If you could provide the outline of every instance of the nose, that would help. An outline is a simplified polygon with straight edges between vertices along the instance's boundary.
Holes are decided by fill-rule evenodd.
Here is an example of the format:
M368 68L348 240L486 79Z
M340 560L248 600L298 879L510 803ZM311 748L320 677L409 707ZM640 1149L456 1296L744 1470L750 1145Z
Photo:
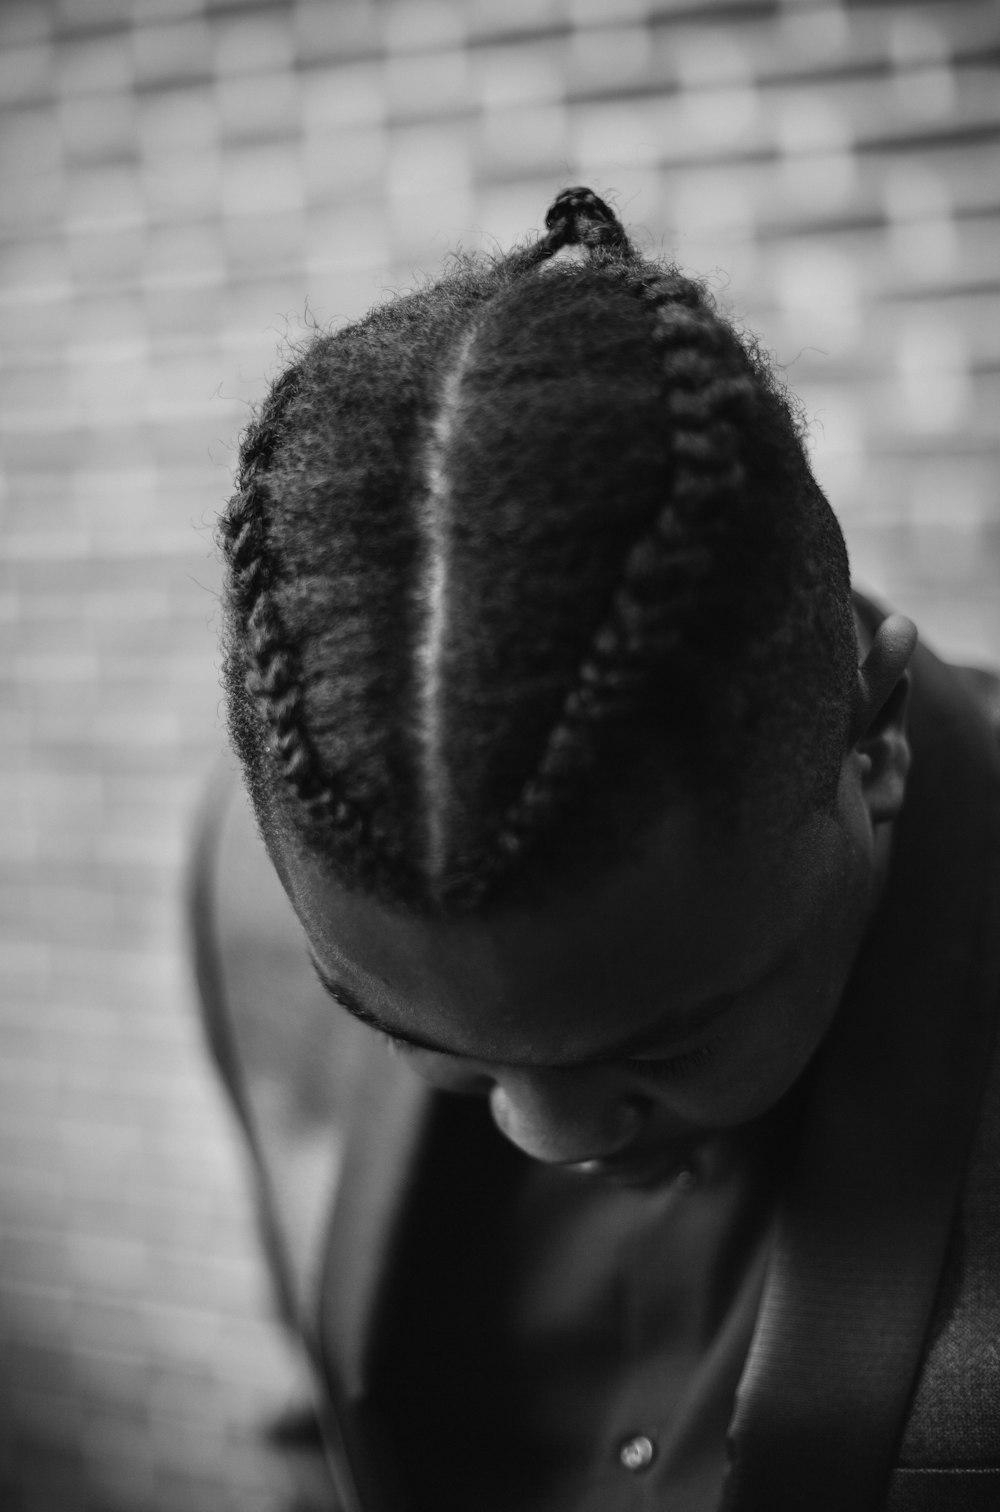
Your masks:
M627 1150L639 1132L648 1110L643 1098L625 1093L606 1072L581 1070L527 1072L506 1070L496 1078L489 1095L491 1114L498 1128L511 1142L534 1159L549 1163L575 1163L596 1159L606 1159Z

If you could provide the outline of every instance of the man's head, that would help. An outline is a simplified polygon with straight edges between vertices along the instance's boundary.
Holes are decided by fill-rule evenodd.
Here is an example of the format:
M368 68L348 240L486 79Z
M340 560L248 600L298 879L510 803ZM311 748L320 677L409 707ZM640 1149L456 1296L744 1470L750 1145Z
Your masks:
M809 469L790 408L759 355L674 268L640 259L605 206L583 190L557 199L543 241L498 263L461 263L444 279L315 344L282 376L244 441L239 485L221 529L229 567L226 637L231 726L266 839L323 977L346 1006L387 1030L431 1079L488 1090L497 1123L530 1154L646 1179L701 1132L744 1122L773 1104L796 1079L828 1027L873 905L886 823L900 808L906 765L901 683L913 638L906 622L887 622L860 667L843 536ZM569 243L585 248L584 262L549 260Z
M226 635L231 724L263 826L287 827L348 886L416 911L455 913L601 869L669 800L693 795L721 829L779 827L834 799L857 672L846 554L838 525L810 473L791 410L758 352L717 315L705 290L668 266L639 258L605 205L582 190L558 198L541 243L497 262L458 263L445 278L312 345L280 379L243 442L239 486L221 527L229 566ZM583 263L550 258L571 241L587 250Z

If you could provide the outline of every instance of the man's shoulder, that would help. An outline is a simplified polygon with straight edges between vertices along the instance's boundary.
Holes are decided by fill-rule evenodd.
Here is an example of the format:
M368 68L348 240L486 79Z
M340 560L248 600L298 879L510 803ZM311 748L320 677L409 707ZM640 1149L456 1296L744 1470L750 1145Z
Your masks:
M996 1033L948 1254L927 1345L899 1456L903 1465L935 1473L965 1466L1000 1465L1000 1419L992 1408L995 1397L997 1361L1000 1356L1000 1274L996 1262L1000 1236L1000 1033ZM924 723L933 719L939 699L947 704L947 718L986 725L1000 743L1000 676L985 668L947 664L923 650L914 669L915 691L924 702ZM982 900L970 897L969 907L982 906ZM991 822L984 811L983 827ZM921 675L930 666L931 677Z
M931 1331L902 1443L901 1461L904 1465L946 1467L964 1464L1000 1464L1000 1421L994 1409L1000 1341L1000 1274L996 1261L1000 1237L1000 1053L996 1049L978 1120L958 1214L939 1291Z

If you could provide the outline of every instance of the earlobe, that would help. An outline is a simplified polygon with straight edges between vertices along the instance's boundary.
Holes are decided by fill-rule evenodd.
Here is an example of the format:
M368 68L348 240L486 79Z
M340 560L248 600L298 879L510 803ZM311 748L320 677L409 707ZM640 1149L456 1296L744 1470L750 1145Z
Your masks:
M882 623L859 670L852 727L852 748L862 759L862 783L864 799L873 825L894 819L902 808L910 759L910 749L906 731L906 711L909 683L907 668L916 645L917 631L912 622L901 615L892 615Z

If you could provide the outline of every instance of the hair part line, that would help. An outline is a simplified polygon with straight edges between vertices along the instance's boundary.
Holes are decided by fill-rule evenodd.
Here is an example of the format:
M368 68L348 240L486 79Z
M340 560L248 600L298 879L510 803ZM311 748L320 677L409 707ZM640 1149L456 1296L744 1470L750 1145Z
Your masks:
M448 780L445 740L443 659L448 629L449 548L451 495L446 460L460 401L460 392L475 335L471 330L464 334L454 361L444 379L438 408L432 419L424 459L425 486L419 518L425 542L426 573L420 598L423 615L422 634L414 654L419 671L418 720L421 759L420 770L426 820L426 871L431 881L443 875L447 866L446 820Z

